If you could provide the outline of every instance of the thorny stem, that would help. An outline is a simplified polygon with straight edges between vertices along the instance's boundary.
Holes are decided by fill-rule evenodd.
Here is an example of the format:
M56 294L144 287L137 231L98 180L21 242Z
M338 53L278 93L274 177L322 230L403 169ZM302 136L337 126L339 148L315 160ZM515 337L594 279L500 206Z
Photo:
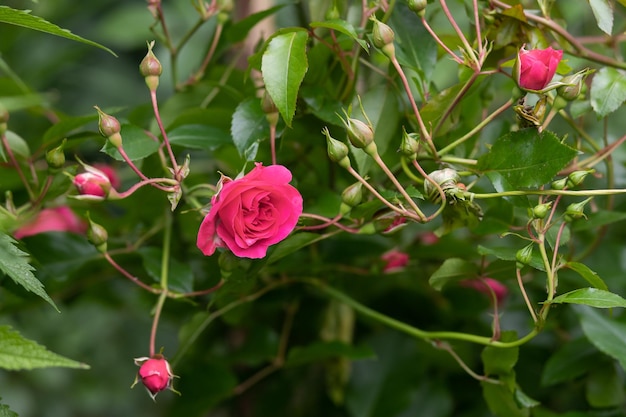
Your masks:
M180 175L179 168L174 154L171 146L169 142L168 136L161 119L159 110L158 106L158 102L156 94L156 90L152 90L150 93L153 109L158 126L162 135L165 146L169 155L172 166L174 173L174 177L179 181L181 180Z

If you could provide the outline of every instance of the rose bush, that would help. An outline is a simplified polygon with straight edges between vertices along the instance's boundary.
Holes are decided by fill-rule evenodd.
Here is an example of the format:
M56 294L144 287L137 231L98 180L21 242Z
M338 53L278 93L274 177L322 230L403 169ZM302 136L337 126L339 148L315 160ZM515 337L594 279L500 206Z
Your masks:
M210 210L200 226L197 239L197 247L207 256L213 255L217 247L226 247L239 257L254 258L261 258L265 256L268 247L283 240L294 228L302 211L302 195L289 183L292 178L290 171L283 166L275 165L264 167L258 162L254 169L242 178L234 180L224 177L221 181L219 192L212 198Z
M554 50L553 48L526 50L523 46L518 53L516 65L517 75L517 83L522 89L538 91L545 88L555 75L557 67L562 58L563 50Z

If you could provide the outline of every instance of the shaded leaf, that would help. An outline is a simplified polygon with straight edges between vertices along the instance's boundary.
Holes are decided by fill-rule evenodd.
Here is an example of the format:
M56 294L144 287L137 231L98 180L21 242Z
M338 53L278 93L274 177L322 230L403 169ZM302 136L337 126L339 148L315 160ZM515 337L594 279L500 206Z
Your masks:
M190 125L183 125L175 128L168 132L168 138L171 144L178 145L194 149L214 150L223 145L233 143L229 133L217 127L199 124L192 124Z
M156 152L159 149L160 143L149 136L144 130L137 126L125 124L121 126L122 144L124 150L132 162L149 156ZM124 160L116 148L107 140L101 151L119 161L123 161Z
M481 357L484 367L484 371L486 375L505 375L511 373L519 357L519 347L503 348L499 348L491 346L486 346L481 353ZM515 331L506 331L502 333L500 341L505 342L513 341L517 339L517 335Z
M100 44L86 39L72 33L68 30L62 28L39 17L31 15L29 10L19 10L4 6L0 6L0 22L23 27L62 37L71 40L79 42L105 50L115 56L117 56L112 50Z
M193 291L193 274L189 265L180 262L170 257L169 262L168 283L169 289L183 293ZM155 247L142 247L137 251L142 257L144 267L148 273L156 282L160 282L162 270L162 250Z
M57 367L63 367L89 369L88 365L61 356L48 350L43 346L31 340L25 338L9 326L0 326L0 367L9 370L29 370L38 368Z
M43 285L33 274L34 268L28 262L28 254L15 246L16 241L11 237L5 234L0 234L0 271L7 275L17 284L32 292L42 298L59 311L55 304L46 292Z
M300 86L308 69L306 53L306 45L309 34L305 31L296 31L289 33L281 34L271 39L266 50L263 55L261 66L262 74L266 89L287 125L290 126L295 112L296 103Z
M95 112L93 115L71 117L63 119L49 128L45 133L43 137L43 142L44 146L47 146L66 137L69 133L94 121L98 120L98 116Z
M612 32L613 22L613 11L611 3L607 0L588 0L597 23L598 27L609 36Z
M508 133L497 139L487 154L478 159L478 168L486 174L498 192L528 188L533 188L548 183L577 154L576 150L562 143L553 133L546 131L539 133L533 128L530 128Z
M344 20L338 19L324 21L312 22L309 25L313 28L325 28L337 31L342 33L346 35L352 39L360 45L365 51L369 52L367 42L360 38L357 33L353 26L348 22Z
M459 258L450 258L445 260L443 264L433 273L429 279L429 284L435 289L439 291L447 284L457 282L462 280L476 277L478 270L477 266L475 264Z
M619 108L626 99L626 72L610 67L603 67L593 75L591 86L591 92L590 97L593 110L597 113L599 117L603 117L613 112Z
M592 307L603 308L626 307L626 299L625 299L618 295L608 291L595 288L583 288L574 290L556 297L550 303L561 304L559 303L580 304L587 305Z
M327 238L328 236L323 234L306 232L299 232L290 236L276 245L272 251L267 261L268 264L275 262L284 257L296 251L314 243Z
M0 401L0 417L18 417L18 414L11 410L8 405L2 404ZM1 402L1 397L0 400Z
M592 368L586 381L585 394L587 401L591 406L597 408L616 407L622 404L625 396L623 387L624 383L624 379L623 372L619 372L613 361L608 362L604 361Z
M339 341L331 341L329 342L317 342L307 346L301 347L296 346L290 349L286 361L286 366L296 366L312 362L316 362L322 360L340 357L346 357L352 359L367 359L374 358L376 355L370 347L365 345L357 346L350 345Z
M249 15L237 22L227 27L224 33L224 37L228 40L233 43L241 42L248 36L250 31L254 26L267 17L275 13L279 10L286 6L286 4L281 4Z
M499 259L516 262L516 254L518 249L507 247L487 247L480 245L478 247L478 253L481 255L493 255ZM545 267L541 258L540 254L534 251L529 265L538 270L545 271Z
M261 107L259 100L255 98L249 98L240 103L237 107L232 117L231 126L231 134L235 145L240 155L248 161L254 160L258 146L254 147L258 142L269 137L269 125Z
M593 359L594 355L600 355L595 347L592 346L586 338L580 338L566 344L549 358L544 367L541 378L541 384L545 387L573 379L582 375L595 366L596 361Z
M589 267L584 264L576 262L568 262L564 267L571 269L576 272L586 280L590 284L595 288L603 290L608 291L608 288L604 281L598 276L596 272L592 271Z
M622 367L626 370L626 324L610 319L599 311L588 307L580 307L576 309L580 319L583 331L588 340L601 351L619 361Z
M528 410L519 407L513 392L503 384L497 384L482 382L483 396L489 408L494 415L500 417L528 417Z

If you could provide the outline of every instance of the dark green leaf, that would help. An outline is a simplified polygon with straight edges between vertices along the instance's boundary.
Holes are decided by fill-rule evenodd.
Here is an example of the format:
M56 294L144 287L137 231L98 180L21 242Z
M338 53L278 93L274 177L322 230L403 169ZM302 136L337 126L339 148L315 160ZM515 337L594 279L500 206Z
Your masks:
M267 261L270 264L296 251L314 243L327 238L328 236L323 234L306 232L300 232L292 235L275 246L272 251Z
M594 74L591 85L591 103L593 110L597 113L599 117L604 117L618 109L626 99L626 72L610 67L603 67Z
M121 129L121 134L123 138L122 146L131 161L136 161L147 157L156 152L159 148L160 144L139 127L138 126L124 124ZM107 140L101 151L119 161L123 161L124 160L116 148Z
M601 351L619 361L622 367L626 370L626 324L612 320L598 310L581 306L576 309L579 315L583 331L589 341Z
M556 297L550 302L556 304L563 303L588 305L589 306L599 308L603 308L626 307L626 300L620 296L611 292L595 288L582 288L580 289L574 290Z
M445 285L467 279L475 278L478 273L478 269L476 265L468 261L458 258L450 258L445 260L443 264L433 273L429 279L429 284L436 290L440 291Z
M594 347L585 338L581 338L566 344L549 358L544 367L541 378L541 382L543 386L549 386L576 378L584 374L596 365L595 355L600 355Z
M611 3L607 0L589 0L590 5L594 16L596 20L598 27L609 36L612 34L613 22L613 9Z
M595 229L599 227L621 221L626 220L626 213L624 212L613 211L603 210L599 210L596 212L592 212L588 214L586 219L582 219L579 221L575 221L572 226L572 230L575 231Z
M498 417L528 417L528 410L519 407L515 398L514 393L509 390L505 385L482 382L483 394L485 400L489 408L494 415Z
M61 356L48 350L43 346L31 340L25 338L9 326L0 326L0 368L11 370L29 370L38 368L61 367L88 369L88 365Z
M553 133L546 131L539 133L533 127L519 131L511 132L497 139L487 154L479 158L477 167L487 175L498 192L538 187L551 181L558 172L577 154L576 150L562 143Z
M507 247L487 247L480 245L478 247L478 253L481 255L491 255L503 260L512 261L516 261L516 254L518 249ZM541 257L537 250L533 252L530 264L533 268L543 271L545 270Z
M193 291L193 274L189 265L183 264L170 257L169 261L168 282L169 289L184 293ZM144 267L150 276L157 282L161 282L162 264L162 253L161 249L153 247L141 247L138 251L142 258Z
M38 106L42 106L47 101L47 97L45 95L32 93L33 94L23 94L15 96L0 96L0 102L5 109L10 112L29 108ZM1 65L0 70L2 69ZM0 64L2 64L0 60Z
M60 28L56 25L36 16L31 15L29 10L19 10L4 6L0 6L0 23L5 23L23 27L62 37L71 40L79 42L105 50L115 56L117 56L113 51L106 47L95 42L83 38L70 32L69 30Z
M0 417L18 417L18 414L12 411L7 405L3 404L0 402ZM0 400L1 401L1 397Z
M232 144L232 140L228 132L216 127L198 124L191 125L183 125L175 128L168 132L168 138L171 144L178 145L194 149L202 149L212 151L225 144Z
M237 22L227 27L224 33L224 37L233 43L242 42L249 34L250 30L258 23L267 17L273 15L287 4L281 4L249 15Z
M63 119L49 128L45 133L43 137L43 142L44 146L48 146L68 136L71 132L92 122L98 120L98 116L96 112L92 115L75 117L71 117ZM103 136L102 141L106 140Z
M623 404L625 398L624 389L624 377L623 372L619 372L613 361L608 362L606 361L595 366L590 372L586 382L586 398L591 407L600 408L617 407Z
M315 22L311 22L310 25L313 28L325 28L337 31L342 33L346 35L358 43L365 51L369 52L367 42L362 39L360 39L356 31L352 25L348 22L344 20L337 19L331 20Z
M43 285L33 274L34 268L28 262L28 254L19 249L15 245L16 241L11 237L5 234L0 233L0 271L10 277L14 282L42 298L59 311L55 304L46 292Z
M307 346L301 347L294 347L289 350L286 362L286 366L297 366L308 363L328 359L340 357L345 357L356 360L359 359L367 359L374 358L375 354L370 347L364 345L360 346L354 346L338 341L332 341L330 342L317 342Z
M499 348L491 346L486 346L481 353L481 358L483 362L484 370L485 374L490 376L499 375L505 375L511 373L519 357L519 347L505 348ZM517 340L517 335L515 331L506 331L502 333L501 342L507 342Z
M269 125L261 107L259 100L255 98L249 98L238 105L232 117L231 130L231 134L235 145L240 155L250 161L256 158L256 149L259 149L253 145L269 137Z
M261 68L266 90L274 102L288 127L290 126L294 115L300 85L308 69L306 53L306 45L308 37L307 31L296 31L290 33L282 34L271 39L266 50L263 55Z
M598 276L596 272L592 271L589 267L584 264L576 262L569 262L564 266L575 271L581 276L590 284L595 288L603 290L608 291L608 288L604 281Z

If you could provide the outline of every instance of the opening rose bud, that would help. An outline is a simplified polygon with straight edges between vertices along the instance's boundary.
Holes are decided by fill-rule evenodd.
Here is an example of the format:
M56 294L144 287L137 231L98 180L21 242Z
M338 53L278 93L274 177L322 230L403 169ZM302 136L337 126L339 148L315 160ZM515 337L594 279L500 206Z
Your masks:
M386 263L383 267L383 273L388 274L401 271L405 268L409 261L409 255L403 252L396 249L394 249L382 254L381 259Z
M169 389L176 392L171 386L174 377L169 364L165 358L160 354L156 354L151 358L144 357L135 359L135 363L140 367L133 386L140 380L145 387L154 401L157 394L165 389Z
M527 90L538 91L544 89L552 79L555 74L558 65L564 52L560 50L555 50L550 47L542 49L526 50L523 46L518 53L514 71L514 76L520 88Z
M77 175L74 178L73 182L78 191L81 195L85 195L99 197L106 197L111 188L111 184L109 178L102 172L93 170L90 172L85 172Z

